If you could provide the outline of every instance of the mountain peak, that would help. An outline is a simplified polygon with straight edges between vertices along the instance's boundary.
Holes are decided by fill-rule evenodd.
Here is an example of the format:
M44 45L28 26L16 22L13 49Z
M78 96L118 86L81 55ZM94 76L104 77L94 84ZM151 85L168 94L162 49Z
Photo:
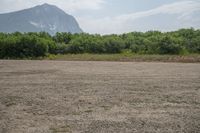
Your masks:
M37 7L32 7L34 8L47 9L57 9L62 10L57 7L57 6L46 3L44 3L44 4L36 6Z
M43 3L45 4L40 5L40 7L55 7L55 6L47 3Z
M36 32L45 31L53 35L57 32L63 32L78 33L82 32L82 31L74 17L65 13L64 11L54 5L51 5L47 3L45 3L32 8L31 8L15 12L0 15L0 32L13 32L17 31L22 32ZM12 16L12 17L9 16L13 15Z
M51 5L47 3L45 3L41 5L45 6L51 6Z

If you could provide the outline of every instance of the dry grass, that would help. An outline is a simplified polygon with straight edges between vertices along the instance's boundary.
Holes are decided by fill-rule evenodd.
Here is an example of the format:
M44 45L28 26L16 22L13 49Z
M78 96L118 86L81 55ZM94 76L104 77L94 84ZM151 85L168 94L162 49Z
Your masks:
M64 55L50 55L46 58L44 59L51 60L55 60L72 61L119 61L136 62L173 62L178 62L191 63L200 62L200 55L196 54L197 55L144 55L126 54L68 54Z

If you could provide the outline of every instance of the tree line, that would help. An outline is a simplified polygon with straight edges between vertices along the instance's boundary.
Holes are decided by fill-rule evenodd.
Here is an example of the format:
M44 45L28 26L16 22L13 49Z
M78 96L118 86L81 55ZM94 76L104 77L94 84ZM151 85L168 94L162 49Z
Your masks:
M52 36L45 32L33 33L22 33L18 32L12 33L0 33L0 58L19 58L36 57L45 56L48 54L68 54L93 53L97 54L110 53L120 53L128 51L128 52L138 54L191 54L195 53L200 54L200 30L196 30L192 28L188 29L181 29L177 31L167 32L162 33L158 31L138 32L134 32L118 35L114 34L110 35L101 35L95 34L93 35L85 33L76 34L66 33L56 33L56 35Z

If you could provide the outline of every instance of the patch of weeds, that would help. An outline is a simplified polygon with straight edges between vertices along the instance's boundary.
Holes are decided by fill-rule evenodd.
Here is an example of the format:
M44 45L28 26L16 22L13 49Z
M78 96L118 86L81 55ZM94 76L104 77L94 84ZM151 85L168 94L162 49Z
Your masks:
M93 112L93 110L87 110L84 112L89 113Z
M72 115L81 115L81 112L73 112Z
M103 109L107 111L111 109L111 107L109 106L108 106L103 105L99 107L105 108Z
M21 97L15 96L9 96L5 98L2 98L0 99L2 104L3 104L8 107L15 105L18 105L16 104L20 101Z
M71 133L70 126L68 125L60 127L52 127L49 129L53 132L51 133Z

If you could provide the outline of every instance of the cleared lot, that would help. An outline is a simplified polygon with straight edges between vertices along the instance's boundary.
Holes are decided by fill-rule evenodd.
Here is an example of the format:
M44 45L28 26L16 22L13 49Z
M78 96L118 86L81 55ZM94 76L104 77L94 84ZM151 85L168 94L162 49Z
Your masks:
M187 132L200 132L200 64L168 63L146 63L124 62L81 62L47 61L0 61L0 133L61 133L68 132L77 133L81 132L86 133L120 133L145 132Z

